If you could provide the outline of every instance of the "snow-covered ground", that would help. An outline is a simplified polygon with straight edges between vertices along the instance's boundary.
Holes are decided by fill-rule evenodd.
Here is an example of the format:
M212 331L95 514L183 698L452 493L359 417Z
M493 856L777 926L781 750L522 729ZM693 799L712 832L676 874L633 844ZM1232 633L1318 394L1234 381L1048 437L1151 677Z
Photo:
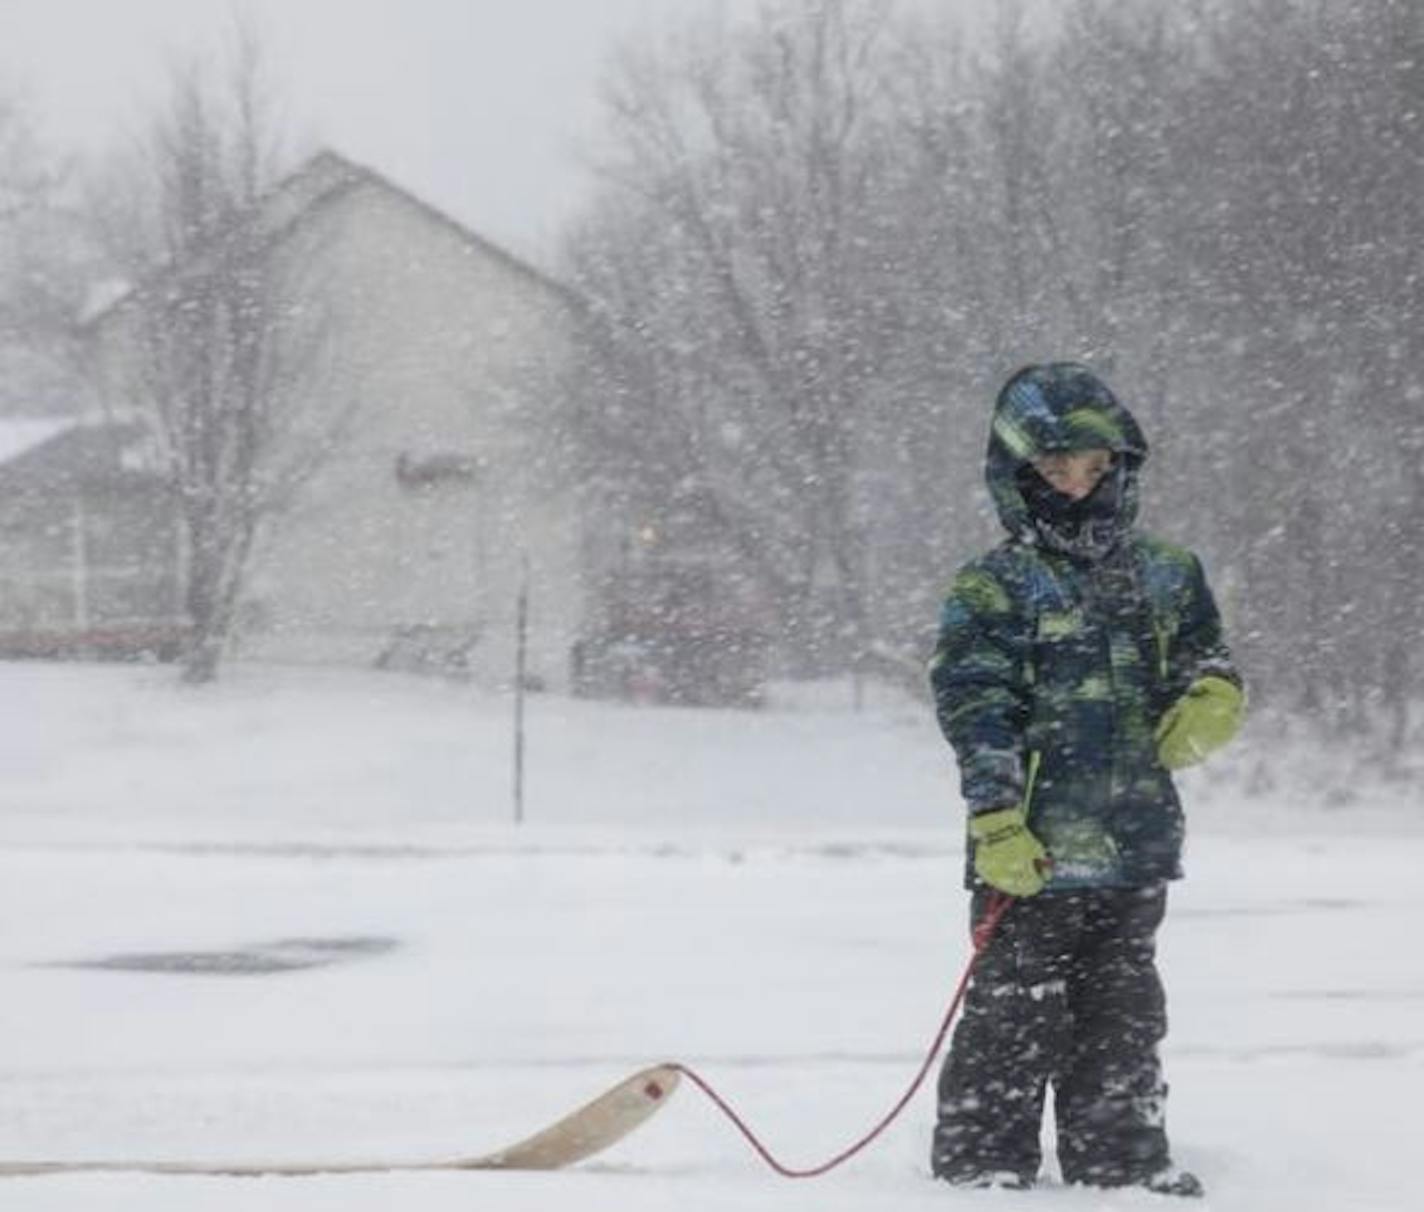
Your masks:
M526 824L511 823L509 699L397 676L236 669L214 690L184 690L167 670L0 664L0 1160L115 1158L214 1159L408 1159L486 1151L542 1126L647 1062L680 1058L716 1081L789 1164L814 1164L859 1134L891 1104L913 1073L967 957L958 800L951 760L923 706L881 694L855 714L843 688L785 693L760 714L642 709L538 698L530 703ZM1205 1178L1210 1209L1256 1212L1412 1210L1424 1205L1418 1086L1424 1078L1424 820L1417 781L1354 792L1337 759L1262 730L1225 764L1185 781L1193 823L1187 880L1175 886L1162 948L1172 1010L1170 1122L1178 1158ZM1024 1194L951 1192L927 1177L928 1089L873 1149L822 1180L789 1183L767 1171L695 1090L686 1086L650 1124L596 1160L557 1174L429 1173L250 1179L88 1174L0 1180L0 1207L32 1212L85 1209L452 1210L880 1209L1122 1209L1166 1206L1159 1196L1046 1189ZM162 971L174 955L239 971Z

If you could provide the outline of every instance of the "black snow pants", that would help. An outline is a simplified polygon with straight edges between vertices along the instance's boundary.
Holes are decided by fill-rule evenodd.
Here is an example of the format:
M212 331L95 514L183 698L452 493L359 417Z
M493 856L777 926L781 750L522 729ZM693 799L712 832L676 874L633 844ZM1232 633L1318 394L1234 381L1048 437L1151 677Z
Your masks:
M1032 1182L1040 1166L1040 1130L1046 1086L1052 1083L1060 1167L1065 1181L1110 1186L1140 1181L1170 1164L1164 1121L1166 1089L1156 1048L1166 1032L1165 996L1155 965L1155 935L1165 912L1166 886L1159 884L1139 889L1097 889L1043 894L1011 904L981 958L940 1077L938 1115L932 1146L932 1170L939 1177L962 1182L995 1171ZM972 921L982 921L991 894L985 889L972 896Z

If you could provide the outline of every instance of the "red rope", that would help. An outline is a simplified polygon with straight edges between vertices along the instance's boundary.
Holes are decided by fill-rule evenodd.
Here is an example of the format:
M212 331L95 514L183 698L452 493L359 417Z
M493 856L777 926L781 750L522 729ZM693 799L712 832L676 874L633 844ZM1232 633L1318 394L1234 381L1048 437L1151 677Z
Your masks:
M673 1061L666 1066L679 1072L699 1088L731 1122L750 1145L775 1172L786 1178L808 1178L823 1175L860 1152L881 1135L900 1114L919 1090L942 1046L967 991L979 958L988 945L1000 920L1014 899L1006 894L993 893L983 918L973 929L973 951L929 1050L911 1084L895 1104L869 1132L821 1164L806 1168L792 1168L780 1162L762 1142L738 1112L698 1072L683 1064Z

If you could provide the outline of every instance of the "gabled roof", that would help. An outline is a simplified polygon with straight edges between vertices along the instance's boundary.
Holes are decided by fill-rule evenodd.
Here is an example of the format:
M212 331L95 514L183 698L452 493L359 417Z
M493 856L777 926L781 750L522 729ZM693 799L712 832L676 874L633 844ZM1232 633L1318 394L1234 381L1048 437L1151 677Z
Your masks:
M0 418L0 467L19 458L31 450L44 445L56 437L79 424L78 419L71 417L29 417L17 418Z
M94 415L82 417L44 418L7 418L0 421L0 492L51 492L64 485L118 481L151 480L160 474L157 453L146 425L136 420Z
M451 217L374 170L354 162L333 151L323 149L274 186L261 202L251 221L265 241L275 245L320 212L367 185L389 193L433 223L443 227L470 248L497 261L536 284L557 295L564 304L582 310L585 302L575 291L497 245L469 230ZM169 266L148 282L124 291L86 319L84 329L96 328L143 290L183 273L184 266Z
M280 197L287 199L287 205L295 204L292 222L296 221L305 209L325 205L362 184L371 184L395 196L434 223L447 229L467 246L499 261L523 276L564 297L566 302L581 303L579 297L567 286L496 244L472 231L428 202L393 182L386 176L328 149L318 152L299 169L276 186L270 195L275 202Z

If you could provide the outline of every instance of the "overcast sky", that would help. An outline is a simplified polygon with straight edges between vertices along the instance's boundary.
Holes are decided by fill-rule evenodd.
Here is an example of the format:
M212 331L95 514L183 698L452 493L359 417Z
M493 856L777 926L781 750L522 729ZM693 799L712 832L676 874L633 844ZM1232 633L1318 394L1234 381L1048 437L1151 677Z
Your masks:
M219 44L235 4L256 13L287 100L293 126L312 144L326 144L383 171L485 235L525 255L543 259L585 179L577 154L597 120L596 87L605 56L616 40L647 24L662 25L716 2L741 12L755 8L755 0L0 0L0 89L20 86L51 139L94 146L137 129L161 86L166 63L176 56Z

